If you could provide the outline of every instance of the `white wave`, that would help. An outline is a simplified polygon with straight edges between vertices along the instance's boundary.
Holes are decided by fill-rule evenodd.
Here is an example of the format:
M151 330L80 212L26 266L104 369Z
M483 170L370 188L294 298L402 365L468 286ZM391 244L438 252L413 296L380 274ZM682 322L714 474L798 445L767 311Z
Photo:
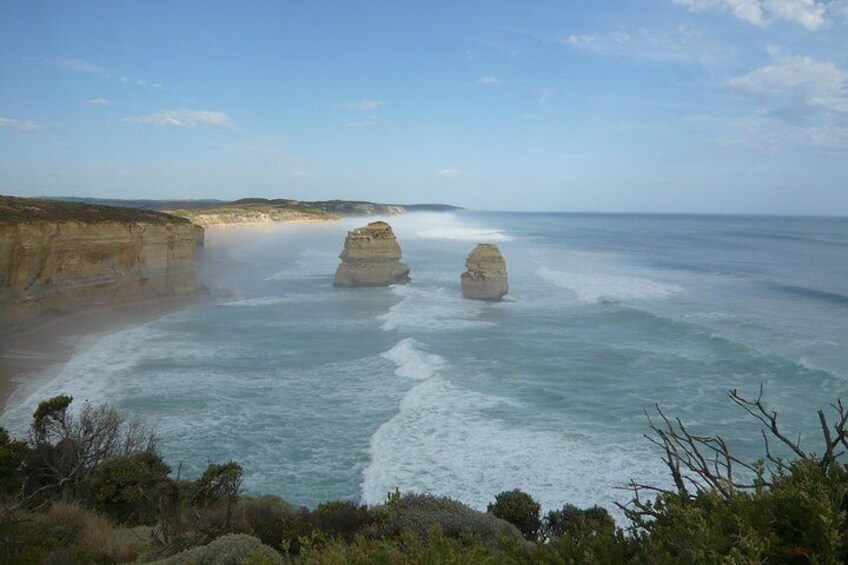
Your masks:
M114 379L120 374L129 375L142 355L149 341L163 336L163 332L144 325L107 335L89 338L80 343L75 353L68 362L43 379L38 386L22 389L17 397L12 399L2 417L3 425L18 430L25 429L31 415L40 401L61 394L70 394L74 399L74 407L78 408L86 401L97 403L114 400L110 393L114 388Z
M441 226L432 228L417 232L416 236L426 239L440 239L462 241L487 242L503 242L514 241L513 237L507 235L499 230L456 225L458 226Z
M543 266L535 271L536 275L557 286L574 292L579 300L592 303L600 302L606 300L636 300L665 298L684 291L681 287L640 277L599 273L589 274L554 270Z
M444 287L428 288L418 288L406 285L396 285L391 288L393 293L402 297L401 301L390 307L386 313L378 316L377 319L382 322L381 329L387 331L402 329L412 329L418 331L446 331L485 327L492 323L475 319L483 307L480 303L469 301L462 298L459 292L449 293Z
M431 377L444 366L444 359L438 355L427 353L421 349L421 344L412 338L405 338L397 343L393 348L381 354L382 357L396 364L395 375L415 380L425 380Z
M460 388L438 374L414 387L401 402L399 414L379 427L370 440L370 462L363 472L362 501L368 504L376 504L385 500L386 493L398 488L403 492L431 492L459 499L475 508L483 510L498 492L519 488L531 494L547 509L556 509L567 503L585 506L601 504L620 516L613 503L626 501L630 494L613 488L626 485L630 477L661 485L667 483L663 467L644 445L634 441L634 437L625 438L610 434L580 433L579 428L568 434L536 429L518 422L508 423L492 417L492 411L511 404L501 399Z
M231 307L260 307L284 304L288 304L320 301L324 299L323 295L313 294L298 293L284 296L270 296L242 299L226 302L221 305Z

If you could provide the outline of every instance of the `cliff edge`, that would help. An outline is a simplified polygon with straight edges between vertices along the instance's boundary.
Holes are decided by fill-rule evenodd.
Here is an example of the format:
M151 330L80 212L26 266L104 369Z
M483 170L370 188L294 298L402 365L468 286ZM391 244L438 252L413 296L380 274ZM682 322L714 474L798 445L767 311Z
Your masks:
M152 211L96 205L0 196L0 323L25 318L46 310L71 311L83 306L189 294L197 290L196 258L203 241L203 228L193 225L189 220Z

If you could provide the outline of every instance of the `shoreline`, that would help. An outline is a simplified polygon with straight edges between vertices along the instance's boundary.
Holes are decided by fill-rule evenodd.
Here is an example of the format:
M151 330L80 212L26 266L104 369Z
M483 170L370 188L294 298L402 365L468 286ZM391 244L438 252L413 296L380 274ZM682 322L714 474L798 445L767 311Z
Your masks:
M51 316L45 319L34 320L11 329L3 338L0 350L0 417L12 406L22 392L31 391L48 382L55 374L54 370L68 362L87 338L103 335L151 322L163 316L183 309L208 299L208 293L201 290L193 295L155 298L90 307L84 307L80 310Z
M212 299L216 292L204 286L195 293L188 295L152 298L99 305L82 305L74 311L41 315L24 321L11 319L0 325L0 418L27 395L57 376L57 371L79 351L80 346L94 338L149 323L163 316ZM337 219L328 220L217 224L207 228L207 239L202 255L197 264L198 274L201 284L214 283L216 270L233 267L237 260L230 253L232 246L241 244L267 229L286 227L315 227L337 223Z

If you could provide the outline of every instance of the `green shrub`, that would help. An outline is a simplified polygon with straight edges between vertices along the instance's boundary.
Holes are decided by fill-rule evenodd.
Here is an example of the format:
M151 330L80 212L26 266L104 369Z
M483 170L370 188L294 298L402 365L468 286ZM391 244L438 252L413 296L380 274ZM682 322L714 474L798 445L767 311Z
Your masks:
M483 542L467 538L460 540L446 536L437 524L433 524L424 537L408 532L391 539L369 539L358 535L352 543L337 540L317 545L305 545L301 555L293 562L314 565L370 565L375 564L412 565L424 564L443 565L516 565L530 562L529 550L519 536L512 538L515 543L494 549Z
M301 548L305 543L319 544L320 540L315 541L317 527L314 515L305 507L301 507L292 515L283 522L280 545L274 547L280 547L281 550L292 555L299 555Z
M283 563L282 556L273 549L261 543L257 538L242 534L230 534L221 537L205 545L190 549L168 558L152 562L155 565L274 565Z
M296 511L293 506L278 496L274 495L263 495L255 499L249 498L243 499L240 503L244 517L250 530L265 544L275 548L281 547L283 529L286 521L294 515Z
M543 520L542 530L542 537L546 539L559 538L563 536L567 536L573 539L578 539L587 535L598 535L615 530L615 521L606 509L596 506L585 509L581 509L573 505L565 504L561 510L550 511Z
M521 539L521 534L513 525L493 515L476 511L461 503L446 497L440 497L428 494L406 494L391 503L371 508L373 524L365 528L366 535L373 538L396 538L404 532L410 532L425 539L433 525L439 525L445 536L457 539L467 537L473 538L493 547L498 545L503 539L516 538Z
M157 520L162 498L168 495L170 469L156 452L141 453L117 457L108 460L95 471L90 489L90 499L94 505L112 519L123 523L134 524L150 524Z
M350 501L336 500L320 504L313 512L317 528L330 537L338 537L349 542L353 540L354 536L370 523L370 515L366 506L356 504Z
M14 494L20 491L24 479L23 468L23 464L26 458L28 451L26 443L18 440L12 439L5 428L0 427L0 493L7 494Z
M526 539L532 541L538 538L541 525L540 512L542 507L530 495L518 489L506 491L496 495L494 503L489 505L487 510L494 515L515 525Z

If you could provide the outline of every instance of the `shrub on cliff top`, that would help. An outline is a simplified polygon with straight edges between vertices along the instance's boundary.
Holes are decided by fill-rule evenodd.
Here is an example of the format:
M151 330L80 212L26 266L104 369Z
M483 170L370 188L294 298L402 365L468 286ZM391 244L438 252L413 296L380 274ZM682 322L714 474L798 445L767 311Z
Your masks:
M540 514L541 506L528 494L518 489L506 491L496 495L495 502L488 506L488 512L515 525L526 539L532 541L537 539L541 525Z
M513 525L490 514L479 512L459 502L446 497L440 497L429 494L406 494L393 502L372 508L371 512L374 523L365 529L366 535L373 538L397 537L404 532L410 532L422 538L426 538L433 525L439 525L446 536L453 538L462 538L468 536L494 547L504 538L521 539L521 534Z
M242 534L228 534L217 539L206 545L190 549L168 558L152 562L152 565L275 565L284 563L280 554L254 537Z

